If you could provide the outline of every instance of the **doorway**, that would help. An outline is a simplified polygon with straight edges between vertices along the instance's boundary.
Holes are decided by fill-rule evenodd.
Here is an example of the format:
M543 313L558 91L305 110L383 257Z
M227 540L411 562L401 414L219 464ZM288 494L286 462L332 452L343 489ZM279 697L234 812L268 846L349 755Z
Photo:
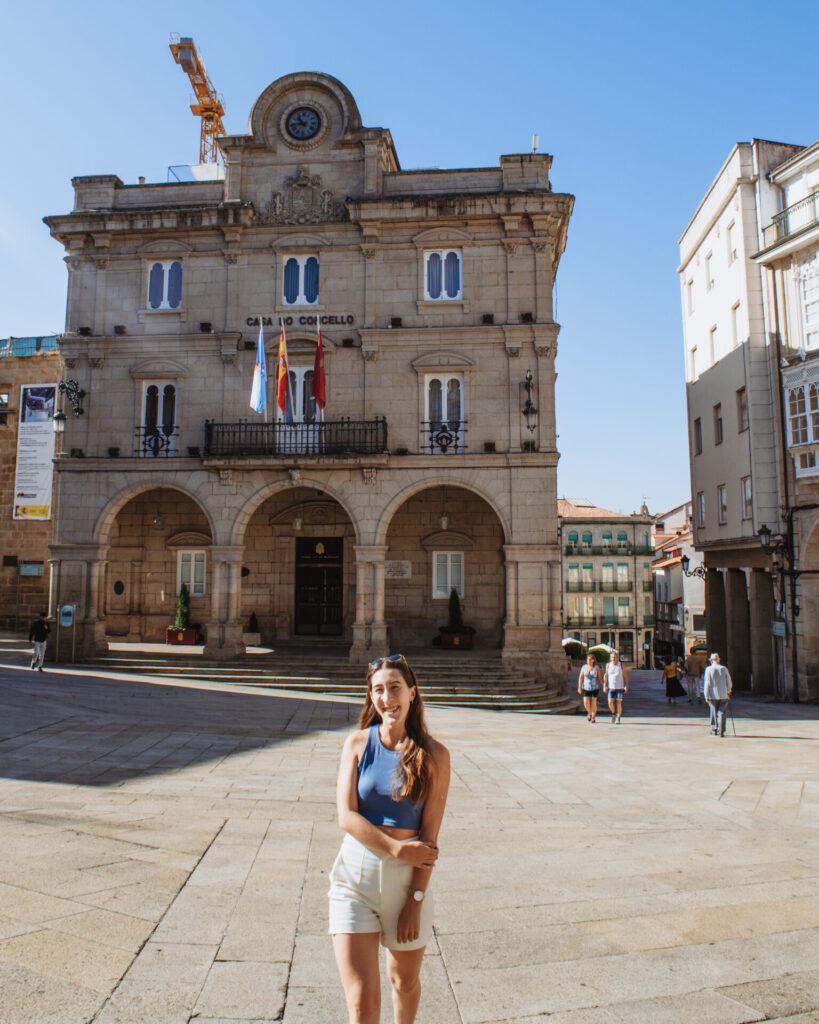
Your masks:
M294 633L300 636L337 636L342 634L343 624L342 591L343 565L343 538L296 538L296 545Z

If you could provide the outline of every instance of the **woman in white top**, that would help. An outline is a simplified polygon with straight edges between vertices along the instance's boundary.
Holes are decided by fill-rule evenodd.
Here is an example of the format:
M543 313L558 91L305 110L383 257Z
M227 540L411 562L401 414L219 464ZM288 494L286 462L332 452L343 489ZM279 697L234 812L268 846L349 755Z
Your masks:
M614 724L619 724L621 720L623 698L628 689L628 678L627 671L621 662L618 651L612 651L610 661L606 668L604 680L604 692L608 692L608 703L611 714L610 721Z

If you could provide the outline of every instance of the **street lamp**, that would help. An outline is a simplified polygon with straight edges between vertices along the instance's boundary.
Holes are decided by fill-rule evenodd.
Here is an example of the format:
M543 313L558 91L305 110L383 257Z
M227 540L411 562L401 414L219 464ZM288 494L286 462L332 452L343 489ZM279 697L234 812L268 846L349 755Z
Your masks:
M530 369L526 371L523 383L527 396L522 412L526 420L527 429L531 432L535 431L538 412L532 400L533 386L533 373Z
M65 432L66 419L65 415L59 410L57 410L52 417L52 423L53 429L56 434L61 434Z
M701 564L696 566L689 571L688 567L690 563L690 559L687 555L683 555L680 560L683 573L687 577L696 577L704 580L706 576L706 568Z

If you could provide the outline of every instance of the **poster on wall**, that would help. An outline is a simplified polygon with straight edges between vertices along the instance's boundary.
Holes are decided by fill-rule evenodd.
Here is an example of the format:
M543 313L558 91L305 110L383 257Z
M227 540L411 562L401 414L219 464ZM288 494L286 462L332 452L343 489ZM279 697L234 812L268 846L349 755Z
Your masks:
M52 422L56 404L57 384L22 385L19 416L13 518L24 520L47 520L51 518L51 511L55 438Z

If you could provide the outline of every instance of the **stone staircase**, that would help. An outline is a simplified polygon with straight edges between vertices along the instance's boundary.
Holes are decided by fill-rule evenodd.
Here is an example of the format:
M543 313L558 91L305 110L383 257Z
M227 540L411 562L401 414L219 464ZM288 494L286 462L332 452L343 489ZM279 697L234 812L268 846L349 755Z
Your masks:
M257 655L250 653L230 663L206 660L201 655L113 651L83 663L89 668L172 678L362 698L364 690L362 669L346 660L346 649L323 653L292 649ZM498 657L464 656L450 658L425 654L408 657L418 677L425 703L435 706L464 707L546 714L574 714L577 706L570 698L538 682L527 673L504 667Z

